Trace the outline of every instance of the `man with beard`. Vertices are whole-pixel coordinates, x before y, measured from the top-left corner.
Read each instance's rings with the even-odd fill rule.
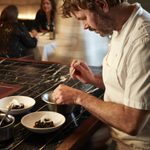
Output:
[[[91,113],[110,127],[112,139],[116,141],[116,149],[123,150],[143,150],[150,150],[150,92],[150,20],[150,14],[142,8],[139,3],[130,4],[124,0],[64,0],[62,7],[64,17],[69,17],[73,16],[77,19],[82,21],[84,25],[84,29],[88,29],[97,33],[103,36],[110,35],[112,36],[108,52],[103,61],[103,65],[102,76],[94,75],[88,66],[83,61],[75,60],[71,63],[70,74],[73,79],[78,79],[82,82],[92,84],[100,88],[105,88],[104,101],[79,90],[64,85],[60,85],[54,90],[53,97],[58,104],[75,104],[80,105],[86,109]]]

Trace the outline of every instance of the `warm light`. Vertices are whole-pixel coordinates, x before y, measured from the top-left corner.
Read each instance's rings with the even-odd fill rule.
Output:
[[[19,14],[18,18],[21,19],[26,19],[31,20],[35,19],[35,17],[36,13],[39,8],[39,6],[38,5],[34,5],[34,8],[33,6],[19,7]]]
[[[40,7],[40,0],[39,1],[38,3],[38,1],[34,4],[28,5],[30,4],[24,5],[17,5],[19,11],[19,15],[18,18],[20,19],[24,19],[31,20],[35,19],[36,12],[37,12]],[[1,12],[7,5],[8,4],[4,5],[1,5],[0,3],[0,14]]]
[[[20,13],[18,17],[20,19],[26,19],[31,20],[35,19],[35,14],[30,14],[32,13],[26,14],[22,14]]]

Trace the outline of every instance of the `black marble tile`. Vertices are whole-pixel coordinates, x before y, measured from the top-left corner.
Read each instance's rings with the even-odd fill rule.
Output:
[[[0,145],[1,147],[10,148],[15,150],[19,150],[44,149],[50,148],[52,150],[56,148],[56,146],[62,142],[64,138],[71,134],[71,132],[77,128],[84,119],[86,119],[89,113],[85,111],[81,112],[79,107],[73,111],[73,118],[71,114],[65,114],[67,119],[64,125],[58,130],[53,133],[41,135],[36,134],[29,131],[22,126],[20,122],[21,118],[26,114],[32,112],[42,110],[48,110],[47,104],[41,100],[41,96],[45,93],[53,90],[61,83],[65,84],[72,87],[85,91],[88,91],[94,88],[96,88],[91,85],[85,85],[80,82],[76,80],[69,80],[68,71],[69,73],[69,67],[64,65],[58,64],[51,64],[23,62],[6,60],[0,64],[0,83],[11,84],[19,84],[22,88],[18,91],[11,95],[22,95],[31,97],[35,99],[36,103],[34,107],[30,111],[20,115],[15,116],[16,121],[15,122],[15,135],[13,141],[6,143],[9,145]],[[99,96],[102,92],[98,92],[95,96]],[[64,76],[67,80],[61,80]]]

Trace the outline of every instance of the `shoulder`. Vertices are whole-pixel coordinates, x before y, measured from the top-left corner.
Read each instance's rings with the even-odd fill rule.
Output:
[[[133,25],[132,30],[130,36],[131,45],[132,53],[136,53],[134,51],[136,48],[136,52],[141,56],[142,54],[146,55],[146,52],[148,56],[150,53],[150,14],[146,11],[143,9],[141,9],[140,13],[138,13],[137,17],[134,24]]]
[[[13,32],[17,29],[18,29],[18,25],[17,27],[16,23],[5,23],[1,25],[0,28],[1,31],[7,34],[8,32],[9,34]]]
[[[37,17],[41,17],[45,16],[44,10],[43,12],[41,9],[39,9],[36,14]]]
[[[144,9],[140,8],[140,9],[133,19],[131,23],[130,21],[130,25],[128,29],[128,35],[126,37],[126,42],[128,46],[129,51],[128,52],[128,56],[135,54],[137,53],[137,54],[141,55],[147,51],[148,54],[150,51],[149,52],[150,46],[150,14],[146,11]],[[135,52],[136,50],[136,53]]]
[[[135,40],[140,39],[143,37],[147,36],[150,37],[150,14],[142,8],[139,8],[139,10],[134,20],[133,26],[132,29],[132,33],[134,36],[134,38]]]

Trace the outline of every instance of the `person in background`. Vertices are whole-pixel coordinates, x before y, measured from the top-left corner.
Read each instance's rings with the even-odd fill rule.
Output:
[[[18,23],[18,10],[16,6],[14,5],[9,5],[3,9],[1,13],[0,20],[0,57],[6,57],[11,58],[16,57],[16,58],[25,56],[26,55],[26,51],[30,48],[32,48],[36,47],[37,43],[36,34],[30,35],[26,27],[22,24]]]
[[[54,91],[52,95],[57,104],[75,104],[80,105],[86,109],[109,127],[112,139],[115,141],[116,145],[115,150],[150,150],[150,15],[147,11],[143,9],[139,3],[130,4],[125,0],[64,0],[62,7],[63,15],[67,17],[75,16],[75,18],[83,22],[84,28],[93,31],[102,36],[111,35],[111,39],[108,53],[106,55],[103,61],[103,65],[102,76],[94,75],[86,63],[75,59],[71,64],[70,70],[70,74],[74,79],[78,79],[82,82],[92,84],[100,88],[105,88],[104,100],[100,99],[81,91],[65,85],[59,85]]]
[[[55,0],[41,0],[41,2],[40,9],[37,11],[34,23],[33,31],[34,29],[37,30],[39,32],[45,32],[49,30],[51,29],[49,28],[53,28],[55,24],[55,20],[56,6]]]

